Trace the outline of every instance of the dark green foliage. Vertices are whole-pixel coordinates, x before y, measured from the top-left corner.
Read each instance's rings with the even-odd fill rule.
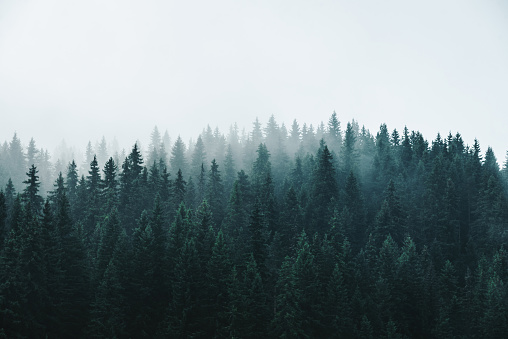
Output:
[[[220,172],[218,168],[219,167],[214,158],[212,161],[210,170],[208,178],[206,195],[205,196],[208,201],[210,205],[213,216],[214,222],[217,225],[219,225],[224,217],[224,208],[225,204],[224,197],[224,187],[222,181]]]
[[[302,337],[309,336],[305,332],[302,326],[303,320],[302,316],[303,316],[299,301],[301,292],[297,287],[297,283],[294,268],[294,264],[290,257],[286,257],[279,272],[279,277],[277,281],[276,288],[275,313],[274,317],[272,321],[272,326],[277,337],[285,338]]]
[[[3,249],[4,243],[7,236],[7,207],[6,200],[4,192],[0,189],[0,251]]]
[[[318,163],[313,175],[313,182],[311,199],[310,199],[307,212],[307,221],[313,226],[315,231],[323,232],[325,230],[325,226],[330,218],[334,202],[338,197],[338,190],[335,169],[333,163],[333,158],[326,145],[318,152]]]
[[[23,194],[23,199],[25,203],[34,215],[38,215],[42,211],[43,199],[38,193],[40,184],[39,180],[39,176],[37,175],[38,171],[36,167],[33,164],[26,175],[29,177],[22,183],[26,184]]]
[[[97,158],[89,142],[82,176],[73,160],[63,176],[61,160],[52,165],[47,151],[36,148],[33,139],[29,144],[26,162],[17,136],[0,146],[0,175],[7,184],[0,192],[0,337],[19,338],[113,337],[290,338],[503,338],[508,331],[508,162],[500,169],[492,148],[482,154],[478,141],[467,147],[459,133],[427,142],[419,131],[389,129],[383,123],[375,136],[352,120],[342,132],[335,112],[326,124],[299,126],[295,119],[289,131],[272,116],[264,127],[257,120],[250,134],[239,135],[237,126],[231,128],[227,140],[217,127],[205,129],[190,153],[179,137],[172,150],[169,174],[164,150],[169,148],[169,135],[163,141],[155,128],[145,161],[136,143],[119,168],[119,153],[108,159],[104,139],[96,145]],[[203,164],[212,161],[208,171]]]
[[[178,170],[176,177],[174,181],[171,186],[172,193],[171,191],[172,202],[171,209],[174,210],[182,203],[185,201],[186,189],[187,182],[183,179],[182,171]]]

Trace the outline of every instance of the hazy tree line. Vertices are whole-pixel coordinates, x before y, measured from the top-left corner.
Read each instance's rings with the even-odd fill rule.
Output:
[[[300,126],[296,120],[289,128],[278,124],[273,115],[264,127],[256,120],[248,133],[233,126],[227,135],[206,127],[196,140],[186,144],[179,136],[172,142],[155,128],[144,154],[137,143],[125,154],[109,154],[104,140],[93,149],[90,142],[85,153],[85,168],[73,160],[67,164],[51,164],[48,152],[36,148],[33,138],[25,151],[16,135],[0,148],[0,177],[5,183],[0,192],[0,337],[203,337],[227,337],[250,338],[275,337],[441,338],[458,337],[503,338],[508,332],[508,157],[501,170],[491,148],[482,155],[478,141],[467,147],[460,134],[437,137],[429,143],[419,131],[389,131],[384,123],[374,135],[353,120],[343,128],[334,112],[326,124]]]

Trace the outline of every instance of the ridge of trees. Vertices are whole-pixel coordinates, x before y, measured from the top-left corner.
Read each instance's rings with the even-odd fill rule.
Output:
[[[0,219],[0,336],[9,337],[368,337],[405,338],[479,337],[502,338],[508,331],[508,156],[501,169],[491,147],[483,155],[478,141],[467,147],[459,133],[428,142],[418,131],[389,131],[384,123],[375,136],[352,120],[343,129],[335,111],[326,124],[300,126],[295,119],[289,130],[272,116],[264,129],[257,119],[250,133],[240,133],[234,124],[227,136],[207,126],[196,141],[187,145],[177,136],[173,145],[167,133],[162,136],[155,127],[146,154],[136,142],[127,154],[109,154],[104,137],[94,150],[88,143],[85,167],[70,161],[61,172],[61,164],[50,164],[48,151],[37,148],[32,138],[25,153],[17,134],[0,148]]]

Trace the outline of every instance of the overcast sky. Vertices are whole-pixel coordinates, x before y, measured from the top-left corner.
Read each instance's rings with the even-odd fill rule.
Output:
[[[10,140],[15,130],[26,145],[33,135],[39,147],[53,147],[63,139],[83,149],[90,139],[93,143],[104,135],[109,140],[116,136],[122,145],[132,146],[136,139],[147,140],[155,124],[162,131],[167,129],[173,139],[180,133],[187,140],[194,137],[208,124],[225,131],[233,121],[250,130],[256,116],[264,125],[272,113],[278,122],[290,125],[293,119],[315,125],[336,111],[343,125],[354,118],[375,134],[381,123],[386,122],[389,128],[420,130],[429,141],[439,132],[445,135],[459,131],[468,145],[477,137],[484,151],[491,144],[499,161],[504,161],[508,143],[508,2],[503,0],[453,1],[222,1],[75,1],[61,0],[29,1],[0,0],[0,141]]]

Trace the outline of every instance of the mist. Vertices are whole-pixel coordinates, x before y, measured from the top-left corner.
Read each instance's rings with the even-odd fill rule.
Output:
[[[387,4],[326,1],[311,4],[304,2],[210,2],[124,1],[73,3],[55,0],[42,3],[34,1],[0,3],[0,113],[3,119],[0,129],[0,140],[9,139],[16,131],[22,140],[33,138],[52,151],[63,139],[70,146],[84,148],[87,142],[116,137],[122,148],[128,148],[137,138],[148,135],[155,126],[187,141],[197,136],[206,125],[226,131],[233,122],[248,130],[256,117],[265,123],[272,114],[287,125],[294,119],[316,126],[335,110],[342,121],[357,120],[373,131],[385,122],[390,128],[418,129],[430,138],[460,131],[467,141],[477,138],[486,146],[492,146],[499,158],[508,150],[503,126],[508,125],[508,79],[508,38],[499,32],[508,31],[507,8],[505,2],[484,2],[464,1],[412,3],[394,1]]]
[[[0,337],[25,338],[228,338],[449,338],[504,338],[508,332],[508,146],[506,130],[508,120],[508,4],[504,1],[303,1],[97,1],[0,1]]]

